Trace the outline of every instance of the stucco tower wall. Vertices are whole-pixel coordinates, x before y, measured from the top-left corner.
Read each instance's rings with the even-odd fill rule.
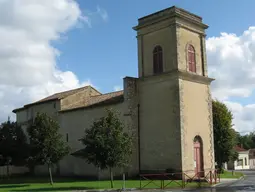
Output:
[[[182,149],[182,170],[185,172],[194,172],[194,149],[193,145],[194,139],[197,136],[201,137],[202,141],[202,145],[203,155],[202,159],[203,163],[203,169],[207,172],[210,170],[214,169],[213,131],[212,127],[211,104],[211,99],[209,87],[208,85],[207,85],[181,79],[179,80],[181,100],[180,98],[181,110],[181,119],[182,127],[181,125]]]

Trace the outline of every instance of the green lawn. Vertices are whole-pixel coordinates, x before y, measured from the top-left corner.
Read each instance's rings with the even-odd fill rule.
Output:
[[[233,173],[230,171],[224,171],[224,173],[222,174],[220,174],[220,178],[239,178],[243,176],[243,173],[239,172],[235,172]]]
[[[47,183],[43,183],[25,182],[21,184],[0,184],[0,192],[7,191],[27,191],[31,192],[36,191],[40,192],[45,191],[45,192],[50,191],[50,192],[57,191],[72,191],[76,190],[97,189],[109,189],[110,187],[110,181],[89,181],[85,182],[77,181],[79,182],[72,181],[70,182],[56,182],[53,186],[53,188],[51,185]],[[140,186],[140,181],[138,180],[129,180],[127,181],[126,182],[126,188],[139,188]],[[167,185],[168,188],[174,188],[181,187],[181,181],[178,181],[169,183],[169,181],[165,181],[164,185]],[[161,182],[160,181],[156,181],[153,183],[151,183],[144,188],[156,188],[160,189]],[[122,188],[123,181],[117,180],[118,181],[114,181],[114,188],[118,189]],[[198,183],[189,183],[185,186],[188,187],[199,187]],[[149,181],[142,181],[142,186],[146,185]],[[200,186],[208,186],[208,184],[204,183]]]
[[[47,191],[51,192],[56,191],[73,191],[77,190],[96,189],[110,189],[110,181],[86,181],[79,179],[71,179],[55,178],[55,182],[52,187],[49,183],[49,178],[36,178],[38,177],[32,179],[28,177],[17,178],[13,177],[8,180],[4,178],[4,180],[0,178],[0,192],[15,191],[25,191],[34,192],[39,191],[37,192]],[[142,181],[142,188],[156,188],[160,189],[161,181],[156,180],[148,185],[149,181]],[[239,172],[235,172],[233,176],[231,172],[226,171],[219,176],[222,178],[238,178],[244,175]],[[182,181],[174,181],[170,183],[170,181],[164,181],[164,185],[168,188],[180,188],[182,185]],[[127,188],[140,188],[140,180],[127,180],[125,186]],[[124,181],[118,180],[114,181],[114,188],[121,189]],[[193,182],[191,183],[186,183],[186,187],[199,187],[199,183]],[[207,186],[210,184],[202,183],[201,186]]]

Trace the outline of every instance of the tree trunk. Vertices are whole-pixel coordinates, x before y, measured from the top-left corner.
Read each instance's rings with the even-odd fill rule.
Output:
[[[123,170],[123,185],[122,189],[125,190],[125,180],[126,180],[125,176],[125,172]]]
[[[29,166],[29,172],[31,176],[34,176],[35,174],[35,166]]]
[[[8,165],[7,163],[7,177],[9,180],[10,174],[9,163]]]
[[[60,176],[60,166],[59,161],[56,165],[57,167],[57,171],[56,171],[58,176]]]
[[[224,173],[223,164],[222,162],[219,162],[218,168],[217,168],[219,173]]]
[[[52,165],[48,164],[48,167],[50,179],[50,184],[53,185],[53,181],[52,177],[51,166]]]
[[[98,181],[99,185],[99,188],[101,188],[101,181],[100,183],[101,179],[101,170],[99,166],[98,168],[98,179],[99,183]]]
[[[111,188],[114,188],[113,181],[113,175],[112,168],[110,168],[110,174],[111,184]]]

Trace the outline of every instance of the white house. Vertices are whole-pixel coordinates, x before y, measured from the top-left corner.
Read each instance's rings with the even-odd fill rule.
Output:
[[[239,156],[238,160],[233,162],[229,162],[227,166],[228,169],[231,170],[245,170],[250,169],[249,160],[250,162],[249,157],[249,150],[247,150],[239,146],[237,146],[236,145],[235,150],[238,152]]]
[[[250,169],[255,169],[255,147],[254,149],[250,149],[249,152],[249,163]]]

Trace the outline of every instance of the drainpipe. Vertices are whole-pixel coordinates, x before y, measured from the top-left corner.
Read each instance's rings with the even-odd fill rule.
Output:
[[[139,175],[141,172],[141,154],[140,139],[140,104],[137,105],[138,111],[137,109],[138,115],[137,113],[138,119],[138,159],[139,163],[138,161],[139,165]]]

